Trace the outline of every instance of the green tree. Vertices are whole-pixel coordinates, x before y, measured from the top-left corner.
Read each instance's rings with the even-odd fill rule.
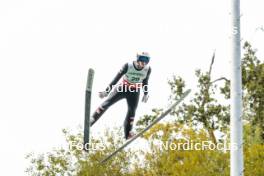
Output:
[[[195,74],[197,78],[197,91],[189,102],[184,104],[171,113],[173,114],[177,122],[188,125],[195,128],[202,125],[208,132],[212,141],[216,144],[217,142],[214,132],[216,130],[226,131],[229,123],[229,107],[220,103],[217,99],[215,95],[218,90],[217,84],[216,83],[221,80],[228,81],[226,78],[220,78],[212,80],[211,76],[213,63],[215,58],[215,54],[214,54],[208,71],[204,73],[200,70],[196,70]],[[181,96],[184,91],[185,87],[185,81],[180,77],[173,76],[172,80],[169,80],[168,83],[171,89],[171,94],[170,98],[172,102],[173,101]],[[155,116],[144,116],[138,123],[138,125],[144,126],[148,124],[161,113],[161,109],[154,109]]]
[[[244,56],[242,59],[242,76],[243,98],[243,119],[252,124],[252,128],[251,129],[252,135],[256,136],[257,134],[261,138],[261,142],[264,143],[264,63],[259,60],[256,56],[256,50],[252,48],[249,42],[245,42],[243,47],[245,51],[244,52]],[[230,83],[226,82],[225,86],[221,88],[222,92],[226,98],[230,98]]]
[[[93,150],[89,151],[89,156],[85,151],[81,150],[81,146],[83,137],[83,135],[80,131],[78,134],[72,134],[67,130],[64,129],[63,132],[65,136],[66,141],[69,147],[65,148],[58,148],[46,153],[37,155],[33,153],[28,154],[26,158],[30,160],[31,164],[26,170],[27,174],[33,176],[75,176],[73,175],[82,176],[102,176],[106,175],[119,176],[124,175],[124,173],[128,173],[131,161],[134,157],[133,152],[130,150],[122,151],[116,156],[114,160],[111,160],[104,165],[99,163],[99,162],[115,150],[123,143],[123,140],[120,129],[116,129],[112,132],[106,131],[104,135],[105,137],[101,137],[97,139],[93,138],[91,143],[93,144]],[[104,145],[102,148],[102,144]]]
[[[184,150],[183,145],[179,145],[190,141],[193,145],[209,141],[210,141],[210,136],[206,130],[202,129],[196,130],[185,125],[172,123],[163,123],[156,125],[147,132],[144,136],[150,146],[151,151],[145,151],[141,153],[144,157],[143,166],[137,165],[134,170],[133,175],[156,176],[213,176],[228,176],[230,173],[230,155],[229,150],[211,150],[212,148],[205,146],[204,150]],[[253,175],[260,176],[264,174],[264,170],[263,166],[264,162],[264,145],[253,143],[247,143],[250,141],[245,140],[246,143],[244,148],[245,172],[245,176],[249,176]],[[160,146],[170,146],[167,144],[178,144],[179,148],[171,147],[166,148]],[[251,138],[251,134],[245,130],[244,133],[245,138]],[[250,130],[250,125],[246,127]],[[218,145],[221,144],[219,141]]]

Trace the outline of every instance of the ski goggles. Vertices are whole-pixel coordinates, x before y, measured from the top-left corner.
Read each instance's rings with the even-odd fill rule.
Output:
[[[149,57],[143,56],[139,56],[137,60],[143,62],[147,64],[149,63]]]

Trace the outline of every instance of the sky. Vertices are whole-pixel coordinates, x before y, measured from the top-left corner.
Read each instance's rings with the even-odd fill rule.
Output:
[[[11,176],[16,175],[25,175],[24,171],[29,163],[24,159],[26,154],[30,152],[40,153],[49,151],[54,147],[58,147],[65,144],[61,130],[65,128],[75,130],[84,122],[84,100],[86,80],[88,68],[95,68],[95,75],[92,102],[92,111],[103,101],[97,97],[97,92],[104,90],[124,63],[134,61],[138,51],[148,51],[151,56],[150,64],[152,71],[149,82],[150,88],[150,98],[147,104],[139,103],[136,120],[144,114],[151,113],[151,109],[155,107],[167,107],[170,91],[167,82],[173,75],[184,77],[187,88],[195,88],[194,70],[199,68],[208,70],[212,54],[216,49],[216,55],[213,73],[214,79],[223,76],[229,77],[230,57],[230,2],[226,0],[162,0],[114,0],[110,1],[104,0],[79,0],[75,1],[65,0],[1,0],[0,5],[0,78],[1,82],[0,91],[0,134],[1,144],[0,155],[1,175]],[[246,40],[250,41],[254,48],[258,49],[257,56],[263,60],[264,48],[264,32],[259,28],[264,26],[263,0],[241,0],[241,34],[242,42]],[[94,135],[114,126],[122,126],[126,111],[126,101],[121,101],[110,108],[92,129]]]

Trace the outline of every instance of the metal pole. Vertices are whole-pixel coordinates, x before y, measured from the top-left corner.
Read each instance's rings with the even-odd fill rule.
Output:
[[[242,112],[242,80],[241,73],[242,75],[241,68],[241,54],[240,31],[240,0],[231,0],[232,5],[231,8],[232,25],[231,48],[231,85],[230,89],[231,97],[231,118],[230,122],[231,134],[231,147],[230,170],[230,176],[243,176],[244,167],[243,164],[243,135]]]

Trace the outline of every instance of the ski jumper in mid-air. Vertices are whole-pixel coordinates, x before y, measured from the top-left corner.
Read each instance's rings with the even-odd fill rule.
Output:
[[[124,123],[124,128],[125,138],[128,139],[134,136],[132,129],[134,119],[140,95],[140,90],[142,89],[144,94],[142,98],[142,102],[146,103],[148,99],[148,82],[151,71],[151,69],[148,65],[150,58],[149,54],[147,52],[137,53],[137,60],[130,63],[126,63],[121,69],[109,85],[105,91],[98,93],[100,98],[108,97],[96,110],[91,117],[91,126],[98,120],[109,107],[121,99],[126,98],[128,107],[128,109]],[[122,78],[121,84],[116,85],[120,78]]]

